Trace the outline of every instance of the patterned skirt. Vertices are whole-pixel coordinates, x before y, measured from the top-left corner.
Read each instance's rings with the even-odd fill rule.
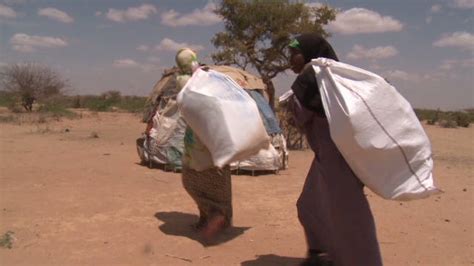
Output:
[[[200,213],[200,217],[199,224],[203,225],[213,218],[220,215],[224,217],[226,225],[230,226],[232,223],[232,202],[231,179],[231,174],[230,167],[226,165],[223,169],[213,168],[202,171],[197,171],[185,166],[183,166],[182,177],[183,186],[196,203]]]

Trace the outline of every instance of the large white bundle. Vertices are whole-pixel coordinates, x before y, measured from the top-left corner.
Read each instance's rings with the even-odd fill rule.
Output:
[[[267,149],[262,149],[256,154],[242,161],[234,162],[231,166],[232,169],[253,170],[259,171],[264,170],[271,170],[275,171],[280,169],[281,163],[280,154],[276,150],[273,145],[270,144]]]
[[[221,167],[235,161],[248,158],[263,148],[267,148],[269,144],[269,139],[255,102],[239,85],[226,75],[212,70],[206,71],[198,69],[193,75],[178,95],[177,100],[182,115],[187,123],[211,153],[214,166]]]
[[[431,194],[438,191],[434,186],[432,174],[433,164],[431,146],[429,140],[409,103],[388,83],[381,77],[368,71],[346,64],[323,58],[319,58],[312,61],[320,90],[323,104],[329,124],[331,137],[350,166],[359,179],[374,192],[387,199],[406,200],[426,197]]]

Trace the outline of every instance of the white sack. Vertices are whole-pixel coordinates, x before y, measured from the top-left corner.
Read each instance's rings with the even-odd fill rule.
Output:
[[[346,64],[323,58],[319,58],[312,61],[320,90],[322,101],[329,124],[331,137],[353,171],[366,186],[379,195],[388,199],[405,200],[423,198],[439,190],[434,187],[432,174],[433,164],[431,146],[429,140],[411,106],[396,90],[380,76],[362,69]]]
[[[280,169],[281,165],[280,155],[273,145],[270,144],[267,149],[262,149],[256,154],[244,160],[237,162],[233,163],[231,166],[232,169],[253,170],[257,171],[266,170],[273,170],[275,171]]]
[[[238,84],[226,75],[212,70],[206,71],[198,69],[186,84],[177,97],[178,105],[186,122],[209,150],[215,166],[222,167],[235,161],[248,158],[263,148],[267,148],[269,144],[269,139],[255,102]]]

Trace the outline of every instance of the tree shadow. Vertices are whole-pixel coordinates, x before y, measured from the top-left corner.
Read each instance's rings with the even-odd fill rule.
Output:
[[[231,227],[226,229],[212,240],[206,239],[198,232],[195,231],[191,226],[198,221],[199,217],[196,215],[178,212],[157,212],[154,216],[159,220],[164,223],[158,227],[164,233],[168,235],[182,236],[187,237],[198,242],[204,246],[212,246],[221,244],[231,240],[241,235],[251,227]]]
[[[241,263],[241,266],[292,266],[299,265],[304,259],[300,258],[286,257],[279,256],[272,254],[267,254],[265,255],[257,255],[257,257],[255,260],[251,260],[245,261]]]

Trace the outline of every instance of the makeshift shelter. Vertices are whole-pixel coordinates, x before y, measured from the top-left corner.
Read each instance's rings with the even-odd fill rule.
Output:
[[[137,140],[137,150],[142,161],[148,163],[152,162],[161,165],[166,169],[179,170],[181,167],[181,157],[184,147],[183,142],[185,129],[186,125],[179,113],[176,103],[176,97],[179,91],[177,87],[176,77],[178,70],[177,68],[166,69],[161,79],[155,85],[147,101],[147,106],[144,113],[143,122],[147,122],[153,119],[155,126],[152,130],[152,137],[154,141],[154,147],[149,147],[149,145],[139,145]],[[230,167],[238,172],[245,170],[251,171],[253,175],[257,171],[272,171],[276,172],[281,169],[286,169],[288,164],[288,152],[286,146],[286,142],[283,136],[277,119],[274,113],[268,104],[266,87],[262,80],[251,74],[240,69],[228,66],[218,66],[210,65],[209,68],[227,75],[247,91],[257,104],[267,132],[272,140],[272,145],[266,150],[262,150],[257,154],[245,160],[232,163]]]

